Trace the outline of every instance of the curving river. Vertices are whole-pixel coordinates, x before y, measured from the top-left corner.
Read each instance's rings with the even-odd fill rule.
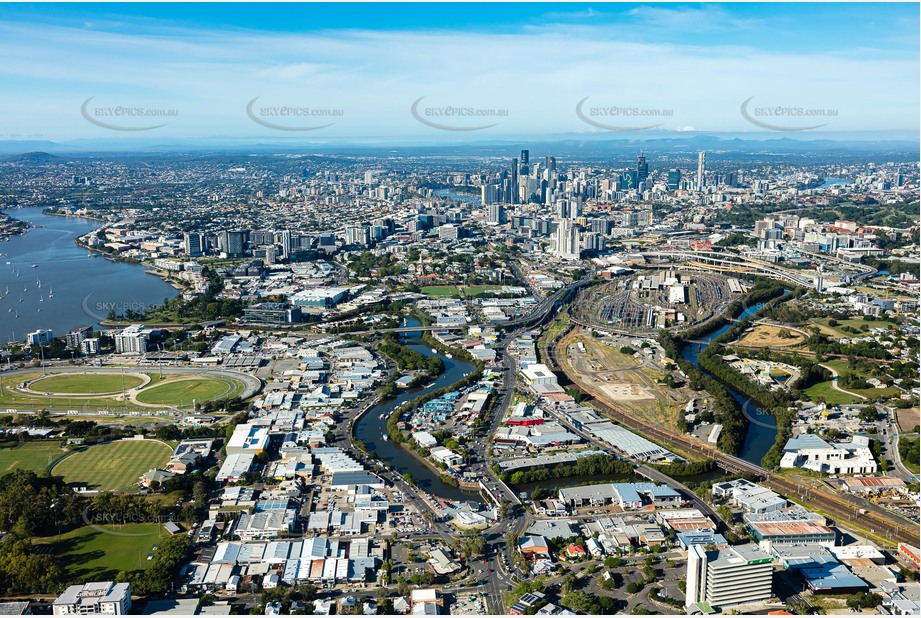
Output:
[[[387,431],[387,421],[393,410],[409,400],[457,382],[476,369],[474,365],[460,360],[450,359],[441,354],[433,352],[430,348],[422,343],[420,330],[404,333],[401,337],[402,343],[426,356],[438,356],[444,364],[445,370],[435,381],[423,387],[403,391],[397,397],[381,403],[370,409],[357,420],[354,429],[355,436],[362,441],[370,452],[374,452],[378,458],[401,474],[407,473],[411,475],[415,485],[428,493],[454,501],[465,500],[482,501],[478,493],[465,491],[444,483],[434,471],[420,462],[414,454],[388,440],[382,439]],[[421,325],[418,321],[408,317],[404,325],[412,327]]]
[[[774,443],[776,439],[777,430],[776,421],[772,416],[762,413],[759,407],[746,396],[727,385],[723,384],[727,391],[740,405],[749,422],[745,442],[738,456],[748,462],[761,466],[761,460]],[[686,345],[681,351],[682,357],[688,360],[703,373],[708,373],[699,367],[698,357],[705,344],[692,343]],[[730,328],[731,324],[726,324],[704,336],[696,337],[700,340],[709,343],[724,333]],[[763,307],[762,303],[751,307],[747,308],[740,314],[739,319],[743,319],[758,312]]]

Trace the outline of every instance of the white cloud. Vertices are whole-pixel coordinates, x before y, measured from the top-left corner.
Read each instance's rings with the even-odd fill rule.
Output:
[[[878,52],[825,54],[775,53],[744,47],[670,45],[611,37],[611,28],[590,26],[546,26],[515,34],[489,34],[446,31],[398,32],[350,30],[289,34],[246,30],[202,31],[157,27],[138,34],[0,22],[0,133],[39,132],[51,138],[107,136],[79,116],[79,105],[90,95],[110,104],[176,107],[181,115],[156,135],[184,137],[215,135],[270,135],[272,130],[255,125],[245,116],[245,103],[257,96],[274,104],[344,109],[344,115],[329,128],[310,137],[375,136],[435,136],[437,131],[415,121],[408,112],[413,101],[424,95],[430,104],[509,109],[509,115],[483,136],[577,132],[589,129],[575,114],[575,103],[588,96],[594,104],[673,109],[673,126],[703,130],[750,130],[738,108],[749,96],[776,104],[813,106],[840,110],[830,128],[837,130],[902,129],[917,127],[918,60],[891,59]],[[652,24],[718,23],[720,15],[712,10],[645,8],[636,15]],[[867,75],[890,88],[861,88],[856,81]]]

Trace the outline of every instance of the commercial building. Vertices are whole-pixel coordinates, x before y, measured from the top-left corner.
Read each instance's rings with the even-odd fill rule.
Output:
[[[290,305],[286,303],[265,302],[252,305],[244,309],[243,321],[248,323],[269,324],[287,324],[296,323],[301,321],[301,311],[300,307]]]
[[[558,499],[574,507],[591,506],[601,506],[609,504],[615,504],[626,510],[637,510],[649,505],[659,508],[674,508],[680,506],[684,500],[680,494],[668,486],[651,483],[614,483],[561,488],[558,493]]]
[[[221,466],[216,476],[216,481],[227,482],[235,482],[240,480],[252,467],[255,457],[253,453],[235,453],[233,454],[228,454]]]
[[[851,442],[839,442],[831,444],[812,434],[805,434],[789,439],[783,449],[784,453],[780,463],[780,468],[803,468],[829,474],[867,474],[877,472],[878,466],[869,447],[869,439],[864,436],[855,436]]]
[[[690,607],[696,605],[702,609],[717,607],[721,608],[748,602],[764,601],[772,596],[772,557],[754,545],[743,545],[716,550],[707,551],[704,546],[695,544],[689,547],[686,587],[686,606]]]
[[[529,386],[533,388],[538,385],[553,386],[558,386],[558,377],[544,364],[533,364],[521,369],[521,375]]]
[[[336,305],[344,298],[348,291],[348,288],[342,287],[318,287],[299,292],[291,297],[291,301],[295,306],[305,308],[313,308],[328,309]]]
[[[257,455],[263,452],[268,445],[269,439],[269,428],[250,424],[237,425],[226,446],[226,451],[227,455],[247,453]]]
[[[764,513],[783,510],[787,505],[787,500],[767,488],[744,479],[739,479],[731,481],[713,484],[712,491],[714,497],[727,498],[750,513]]]
[[[743,518],[749,530],[758,541],[769,541],[773,544],[784,545],[804,545],[802,544],[833,546],[836,540],[836,532],[831,528],[827,526],[825,517],[817,513],[807,511],[799,506],[794,506],[788,509],[759,513],[747,513]]]
[[[116,583],[110,582],[92,582],[81,585],[70,586],[58,597],[54,601],[52,605],[54,615],[127,615],[131,607],[131,592],[129,583]]]

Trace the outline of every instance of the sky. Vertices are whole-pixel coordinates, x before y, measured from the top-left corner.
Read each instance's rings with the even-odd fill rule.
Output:
[[[197,139],[227,138],[329,141],[374,139],[467,140],[528,136],[630,136],[707,133],[751,133],[779,137],[838,132],[878,134],[919,129],[919,5],[915,3],[719,4],[565,4],[561,3],[455,4],[24,4],[0,4],[0,140]]]

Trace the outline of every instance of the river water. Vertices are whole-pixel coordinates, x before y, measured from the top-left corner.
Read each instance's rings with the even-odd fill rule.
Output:
[[[112,261],[78,246],[73,240],[101,226],[99,222],[77,218],[67,218],[43,214],[38,207],[5,211],[11,216],[36,226],[0,245],[0,274],[0,341],[23,341],[27,333],[40,328],[51,329],[55,336],[61,336],[74,327],[81,325],[98,325],[112,309],[121,314],[127,309],[144,310],[176,295],[177,290],[161,279],[148,273],[143,266]]]
[[[435,472],[420,462],[415,455],[390,441],[382,439],[387,431],[387,421],[392,411],[407,401],[457,382],[469,373],[475,370],[475,366],[464,361],[448,358],[441,354],[435,353],[421,341],[421,330],[402,334],[402,343],[426,356],[438,356],[444,364],[446,370],[432,383],[423,387],[403,391],[396,397],[371,408],[357,421],[354,431],[356,437],[360,440],[385,463],[401,474],[410,473],[416,486],[429,493],[454,501],[463,500],[482,501],[478,493],[465,491],[445,484]],[[404,325],[412,327],[421,325],[418,321],[409,317]]]
[[[740,458],[760,466],[763,457],[775,442],[777,431],[776,421],[772,416],[762,413],[758,405],[750,401],[748,397],[728,386],[724,385],[728,392],[740,405],[749,422],[746,439],[739,454]],[[698,355],[705,346],[697,343],[689,343],[681,351],[682,357],[688,360],[699,369]],[[727,324],[707,334],[696,339],[709,343],[724,333],[730,328],[731,324]],[[746,308],[739,317],[743,319],[759,311],[763,305],[759,304],[752,307]]]

